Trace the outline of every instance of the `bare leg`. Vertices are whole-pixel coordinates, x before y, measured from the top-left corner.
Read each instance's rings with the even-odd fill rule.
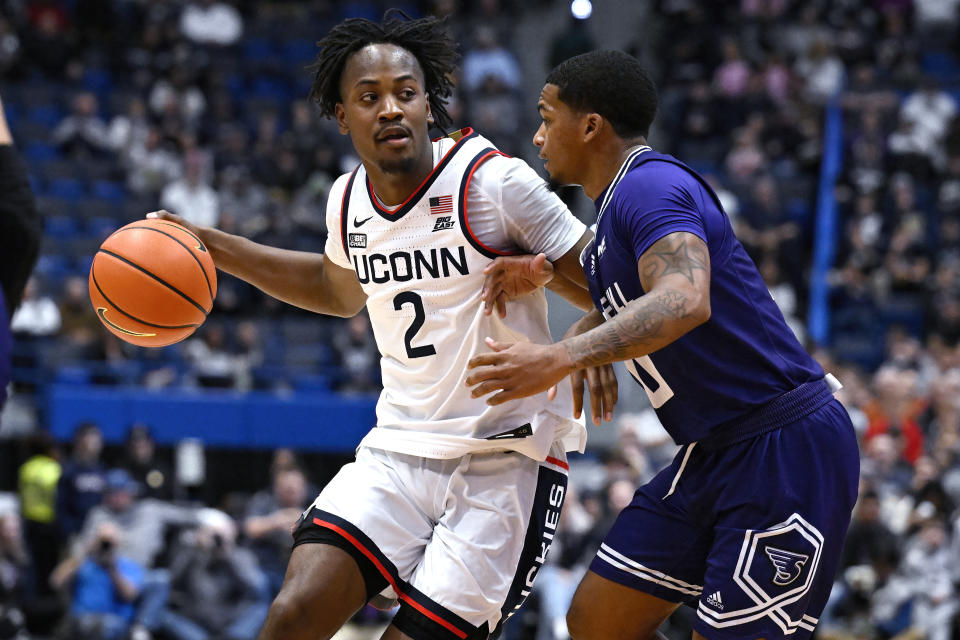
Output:
[[[621,640],[651,640],[658,637],[657,630],[662,623],[679,605],[624,586],[588,571],[578,587],[567,615],[568,630],[573,640],[607,640],[614,638]]]
[[[366,586],[355,560],[346,552],[330,545],[310,543],[297,546],[293,551],[282,588],[270,608],[266,622],[259,636],[259,640],[329,640],[366,602]]]

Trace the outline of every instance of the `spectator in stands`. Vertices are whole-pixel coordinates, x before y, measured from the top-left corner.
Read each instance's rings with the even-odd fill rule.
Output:
[[[904,460],[912,464],[919,458],[923,451],[923,433],[916,421],[922,409],[922,402],[917,389],[917,372],[912,369],[886,365],[877,372],[874,378],[874,401],[866,410],[870,422],[865,438],[866,443],[880,434],[888,434],[897,440],[901,440],[899,447]]]
[[[98,425],[92,422],[86,422],[79,425],[74,433],[71,458],[64,466],[63,472],[58,482],[56,495],[57,505],[57,520],[64,538],[68,539],[80,532],[89,511],[100,503],[104,490],[106,472],[100,461],[103,443],[102,434]]]
[[[101,156],[112,151],[111,142],[108,133],[107,125],[98,113],[99,104],[96,96],[90,92],[82,92],[73,97],[71,114],[65,117],[51,134],[52,141],[66,153],[75,157],[81,158],[89,156]]]
[[[48,79],[58,79],[64,77],[64,72],[75,52],[71,42],[65,33],[69,25],[65,8],[53,3],[35,3],[30,12],[30,25],[24,35],[24,54],[23,59],[31,69],[39,69]]]
[[[862,491],[849,529],[842,556],[840,573],[818,627],[826,633],[842,633],[843,628],[858,628],[850,623],[855,618],[868,618],[870,608],[869,597],[877,584],[886,585],[900,561],[899,540],[886,525],[882,516],[880,501],[876,492],[869,487]]]
[[[857,507],[854,513],[843,551],[841,563],[841,571],[855,565],[869,565],[877,558],[885,558],[896,554],[898,545],[896,537],[882,519],[879,495],[871,488],[861,494]]]
[[[157,196],[165,186],[176,182],[181,176],[183,170],[181,161],[171,150],[168,143],[164,141],[158,128],[150,127],[142,144],[135,140],[126,151],[123,161],[127,169],[127,186],[136,194]]]
[[[271,224],[267,214],[268,202],[267,192],[258,182],[253,179],[248,168],[242,165],[233,165],[225,168],[221,173],[218,200],[220,208],[220,228],[226,232],[242,234],[248,237],[256,237]]]
[[[118,550],[126,536],[116,525],[104,521],[77,554],[63,561],[55,570],[50,580],[53,586],[70,594],[71,602],[67,618],[68,636],[71,640],[122,640],[130,627],[134,613],[134,603],[140,592],[144,574],[143,568],[135,562],[121,555]]]
[[[876,491],[881,501],[882,515],[886,524],[898,535],[902,533],[906,527],[906,517],[896,512],[900,502],[907,492],[913,475],[912,467],[904,459],[901,440],[888,433],[882,433],[873,437],[865,443],[861,465],[861,475]]]
[[[107,131],[107,137],[110,147],[119,154],[128,153],[131,148],[144,146],[150,131],[150,125],[146,103],[138,96],[134,96],[130,99],[124,112],[116,114],[110,121]]]
[[[58,309],[61,322],[59,333],[63,343],[65,357],[69,359],[90,360],[99,358],[105,349],[103,327],[94,314],[90,313],[90,303],[87,278],[79,276],[69,276],[64,281]]]
[[[205,156],[198,152],[186,153],[184,160],[184,177],[166,185],[161,194],[160,203],[163,208],[175,212],[193,224],[208,226],[217,226],[220,213],[218,195],[209,184],[206,175]]]
[[[273,475],[271,490],[263,490],[254,495],[247,508],[242,530],[250,541],[251,545],[267,578],[272,596],[279,592],[292,549],[291,528],[314,497],[308,490],[307,478],[298,467],[279,468]]]
[[[10,325],[14,333],[27,338],[38,338],[49,337],[57,334],[61,327],[61,316],[56,303],[52,297],[42,293],[39,282],[35,277],[31,277],[23,290],[23,297],[19,307],[13,314]]]
[[[7,640],[29,640],[26,628],[26,620],[24,609],[35,578],[31,565],[30,557],[23,539],[20,518],[15,512],[0,513],[0,638]]]
[[[26,543],[38,578],[35,584],[35,595],[44,596],[50,593],[48,579],[59,560],[59,551],[64,540],[56,521],[56,491],[62,471],[54,441],[48,432],[38,432],[31,435],[28,442],[30,456],[18,469],[18,493]]]
[[[362,312],[347,320],[346,331],[337,332],[333,339],[333,348],[337,355],[337,360],[343,371],[338,390],[345,392],[373,392],[380,388],[378,370],[379,356],[366,313]]]
[[[125,444],[125,455],[122,465],[139,487],[141,497],[162,500],[172,500],[174,496],[174,477],[170,467],[157,453],[156,444],[149,426],[142,423],[135,423],[129,428]]]
[[[551,41],[547,61],[547,70],[551,69],[569,58],[594,50],[596,46],[589,29],[589,19],[582,19],[571,15],[564,30],[556,34]]]
[[[492,75],[498,80],[500,85],[513,92],[520,89],[522,77],[519,65],[514,55],[499,43],[496,32],[490,26],[480,25],[474,33],[474,47],[467,51],[463,59],[462,70],[463,86],[468,95],[475,94],[486,82],[488,76]]]
[[[795,67],[796,74],[803,79],[805,84],[804,94],[807,99],[816,104],[824,104],[831,98],[838,94],[843,85],[845,73],[843,63],[837,56],[832,53],[829,41],[825,39],[819,39],[812,42],[804,57],[800,58]]]
[[[258,325],[252,321],[246,320],[238,323],[235,329],[235,361],[237,388],[243,391],[249,390],[253,385],[253,370],[262,364],[264,359],[263,346]]]
[[[482,84],[471,96],[469,107],[469,119],[477,129],[483,131],[499,149],[509,154],[517,154],[520,149],[519,127],[522,119],[522,113],[518,95],[503,84],[498,76],[488,74]]]
[[[226,330],[222,324],[214,323],[209,323],[200,330],[200,335],[189,339],[184,348],[185,355],[190,367],[190,375],[199,386],[210,388],[235,388],[237,384],[238,365],[237,360],[228,347]]]
[[[928,640],[947,640],[951,638],[952,623],[957,610],[953,580],[954,564],[950,552],[950,539],[943,520],[932,517],[923,523],[918,534],[909,541],[899,570],[904,576],[911,588],[913,605],[911,627]]]
[[[951,44],[956,36],[960,7],[960,0],[914,0],[914,24],[919,37],[934,47]]]
[[[203,93],[195,83],[192,72],[186,66],[180,65],[173,68],[167,77],[160,78],[154,85],[150,92],[148,100],[151,111],[158,117],[172,117],[182,121],[188,130],[194,128],[199,122],[206,108],[206,100]]]
[[[778,193],[776,181],[770,176],[761,176],[754,184],[749,197],[742,205],[738,217],[737,235],[755,261],[759,263],[768,258],[775,260],[786,273],[796,273],[801,267],[799,263],[802,258],[799,242],[800,236],[800,229],[796,222],[791,219]]]
[[[317,149],[315,155],[315,166],[319,167],[314,171],[294,193],[289,210],[290,217],[300,229],[319,238],[325,238],[327,233],[325,216],[316,216],[316,211],[321,210],[325,205],[333,180],[328,169],[333,152],[331,147],[324,146]]]
[[[910,94],[901,105],[900,112],[901,119],[912,124],[920,136],[924,137],[927,141],[923,146],[935,149],[937,153],[935,157],[931,158],[938,166],[944,166],[939,157],[943,154],[941,147],[950,123],[957,113],[957,105],[955,99],[930,78],[924,78],[920,83],[917,91]]]
[[[739,45],[736,39],[729,37],[722,42],[722,50],[723,60],[717,68],[714,74],[713,83],[720,95],[725,99],[735,100],[746,93],[752,72],[749,64],[742,56]]]
[[[758,132],[752,128],[744,127],[734,132],[734,144],[724,160],[724,166],[734,188],[743,188],[752,183],[762,169],[768,165],[768,160],[761,147]]]
[[[123,540],[118,542],[118,551],[144,568],[153,567],[156,557],[164,548],[165,537],[168,529],[192,526],[196,523],[196,512],[194,508],[180,506],[153,498],[138,498],[140,486],[126,470],[117,468],[107,472],[103,502],[90,511],[84,523],[83,529],[74,545],[74,554],[90,545],[103,523],[107,522],[124,531],[126,535]]]
[[[184,7],[180,17],[180,29],[184,36],[197,44],[206,45],[228,46],[236,43],[243,34],[243,22],[240,13],[229,3],[216,0],[200,0],[191,2]]]
[[[268,608],[268,598],[263,576],[257,565],[256,559],[250,551],[236,545],[236,528],[231,518],[222,512],[207,508],[200,515],[201,526],[174,556],[170,570],[171,588],[167,607],[149,619],[148,629],[161,631],[174,640],[206,640],[210,638],[222,638],[226,640],[254,640],[265,619]]]

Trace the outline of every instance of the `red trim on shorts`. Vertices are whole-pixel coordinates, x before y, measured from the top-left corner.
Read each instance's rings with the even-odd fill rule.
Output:
[[[475,244],[494,254],[502,256],[519,255],[512,252],[505,251],[501,251],[488,247],[479,241],[470,227],[468,215],[468,198],[469,184],[477,168],[494,155],[499,155],[509,158],[510,156],[498,150],[492,150],[480,157],[476,162],[467,175],[463,186],[461,206],[463,210],[463,218],[464,226]]]
[[[565,462],[559,459],[547,456],[545,460],[546,462],[562,468],[567,471],[569,471],[569,465]]]
[[[334,531],[343,537],[354,546],[370,560],[398,595],[399,599],[408,603],[418,611],[460,638],[466,639],[468,634],[429,610],[402,591],[394,578],[372,552],[344,529],[332,523],[314,517],[313,521],[316,525],[324,527]]]

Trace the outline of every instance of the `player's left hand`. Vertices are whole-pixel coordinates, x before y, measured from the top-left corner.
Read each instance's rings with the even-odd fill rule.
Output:
[[[486,402],[490,405],[497,405],[512,400],[533,395],[550,389],[570,373],[573,369],[573,364],[565,348],[558,344],[544,345],[529,343],[502,343],[486,337],[486,343],[494,351],[474,356],[468,363],[467,368],[472,371],[466,379],[466,385],[472,387],[471,397],[479,397],[495,392]]]
[[[489,316],[495,304],[500,317],[506,317],[506,301],[526,295],[547,284],[552,280],[554,271],[552,263],[546,259],[545,253],[534,255],[498,257],[484,269],[484,282],[481,292],[481,298],[484,304],[484,313]]]

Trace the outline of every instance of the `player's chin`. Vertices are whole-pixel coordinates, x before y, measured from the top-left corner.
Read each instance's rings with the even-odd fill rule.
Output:
[[[566,182],[562,180],[559,176],[549,171],[549,169],[547,170],[548,176],[547,183],[549,191],[557,191],[565,186],[566,186]]]
[[[412,154],[400,156],[394,155],[381,156],[377,163],[381,171],[388,174],[404,174],[412,172],[416,166],[416,157]]]

